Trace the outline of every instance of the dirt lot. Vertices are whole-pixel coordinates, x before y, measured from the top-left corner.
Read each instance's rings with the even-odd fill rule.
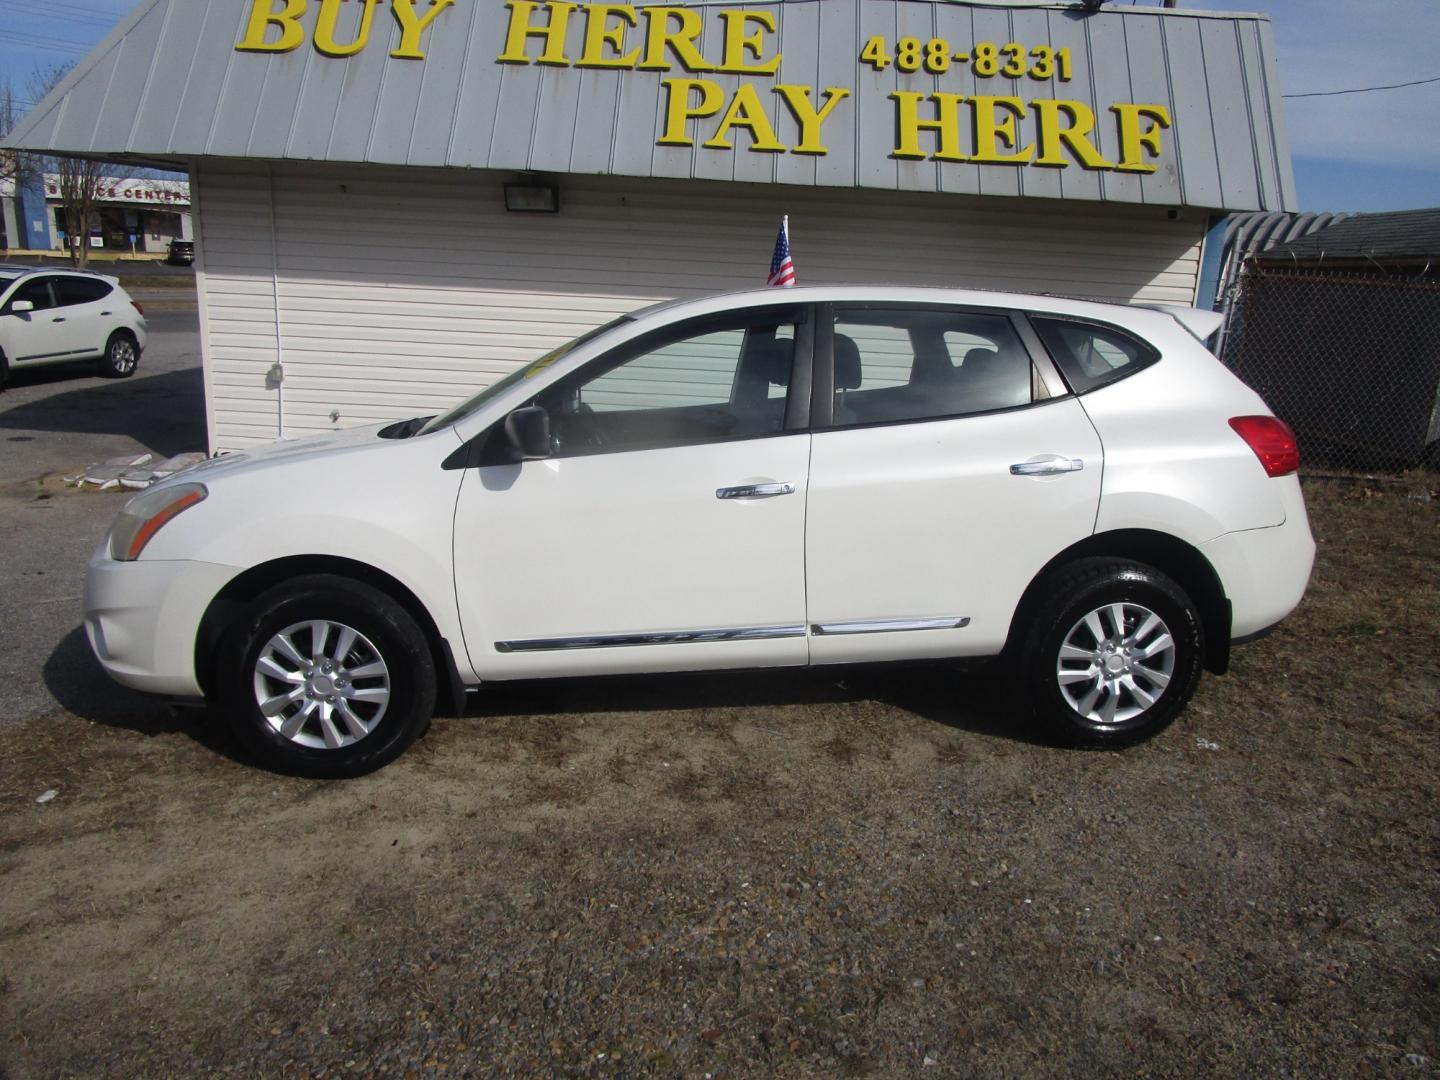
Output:
[[[1307,603],[1277,634],[1238,652],[1231,676],[1207,679],[1187,716],[1157,741],[1121,754],[1069,753],[1026,738],[982,677],[932,668],[592,682],[488,690],[464,720],[442,721],[398,764],[367,780],[324,785],[255,771],[200,717],[174,718],[95,679],[57,716],[0,727],[0,1068],[11,1076],[242,1074],[614,1076],[1434,1076],[1440,1058],[1440,503],[1324,484],[1308,489],[1321,555]],[[73,635],[54,663],[88,663]]]

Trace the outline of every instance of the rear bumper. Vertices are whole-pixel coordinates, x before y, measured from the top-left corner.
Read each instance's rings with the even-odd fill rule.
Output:
[[[94,653],[106,672],[120,684],[145,692],[180,697],[197,697],[202,694],[195,672],[195,645],[200,622],[216,592],[241,571],[237,568],[210,563],[154,561],[118,562],[109,557],[106,541],[89,562],[84,591],[84,625]]]
[[[1287,479],[1294,492],[1287,491],[1286,520],[1282,525],[1223,534],[1199,547],[1216,571],[1231,605],[1231,643],[1241,643],[1261,636],[1289,615],[1302,600],[1314,563],[1315,547],[1297,482],[1293,477]]]

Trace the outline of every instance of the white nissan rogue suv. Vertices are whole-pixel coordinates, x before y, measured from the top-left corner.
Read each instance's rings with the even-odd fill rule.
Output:
[[[356,776],[392,760],[422,732],[436,708],[491,680],[1001,655],[1019,675],[1031,710],[1071,744],[1120,747],[1161,731],[1187,704],[1203,669],[1224,672],[1232,644],[1263,634],[1301,601],[1314,557],[1291,432],[1201,344],[1218,323],[1212,313],[1110,306],[1048,297],[907,288],[829,287],[748,292],[660,305],[622,317],[530,363],[444,415],[337,433],[211,460],[131,499],[90,563],[84,601],[87,634],[104,668],[123,684],[160,694],[209,697],[258,759],[273,768],[316,776]]]

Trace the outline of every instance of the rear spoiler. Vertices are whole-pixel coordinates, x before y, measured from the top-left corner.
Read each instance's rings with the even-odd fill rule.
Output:
[[[1177,305],[1159,304],[1143,304],[1138,306],[1148,308],[1171,316],[1193,336],[1203,344],[1222,327],[1226,318],[1221,313]]]

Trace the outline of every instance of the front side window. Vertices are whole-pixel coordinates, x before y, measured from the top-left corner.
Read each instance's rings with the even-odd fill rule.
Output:
[[[1088,323],[1042,317],[1031,315],[1031,322],[1072,388],[1078,394],[1127,376],[1144,368],[1159,359],[1159,353],[1151,346],[1117,329]]]
[[[1035,399],[1036,379],[1029,354],[1007,316],[925,308],[840,308],[834,315],[834,425],[842,426],[955,417],[1027,405]]]
[[[18,301],[30,301],[34,306],[35,311],[46,310],[56,306],[51,289],[51,278],[42,278],[37,280],[27,282],[17,290],[12,298],[11,303]]]
[[[786,393],[795,356],[796,328],[794,313],[732,317],[659,333],[626,345],[544,392],[536,401],[548,411],[557,453],[562,456],[677,446],[779,433],[785,427]]]

